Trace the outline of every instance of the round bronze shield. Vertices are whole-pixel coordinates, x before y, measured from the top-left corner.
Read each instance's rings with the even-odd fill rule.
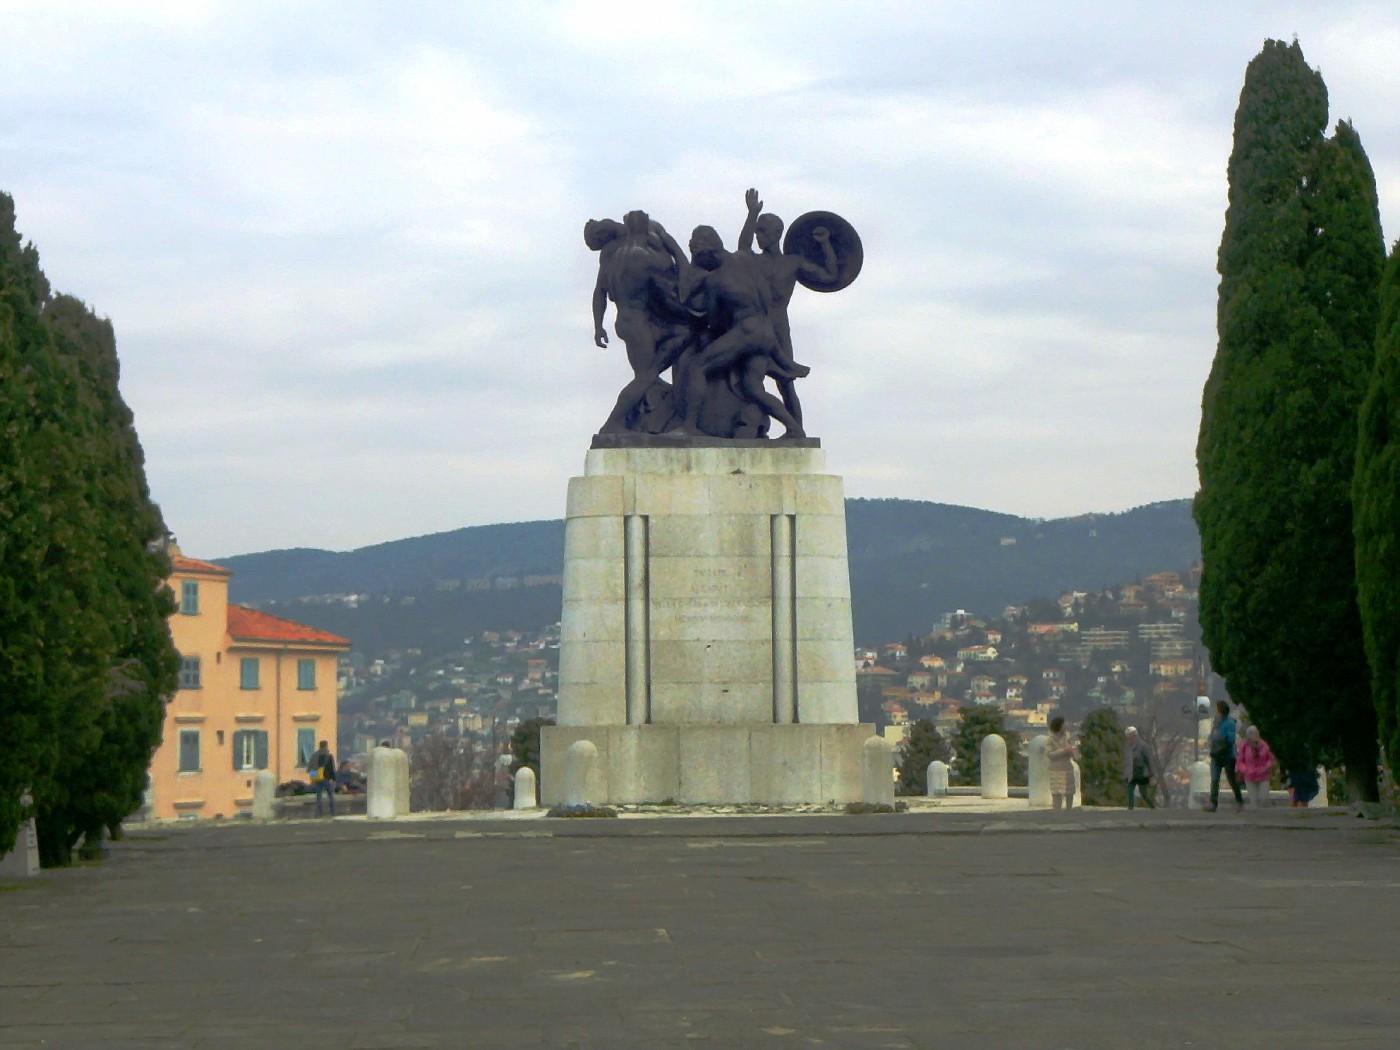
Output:
[[[824,281],[799,270],[797,280],[808,289],[821,292],[832,292],[845,288],[855,280],[861,269],[863,261],[863,249],[860,238],[853,226],[839,215],[824,211],[815,211],[802,214],[789,225],[783,244],[783,253],[798,255],[819,267],[825,267],[825,256],[820,244],[812,235],[819,228],[825,228],[836,257],[836,280]]]

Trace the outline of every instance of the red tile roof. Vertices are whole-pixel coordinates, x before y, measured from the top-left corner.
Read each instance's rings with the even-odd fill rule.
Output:
[[[228,607],[228,633],[236,641],[300,642],[349,647],[351,642],[344,638],[237,604],[230,603]]]
[[[215,564],[190,558],[180,554],[171,554],[171,561],[173,571],[199,572],[210,573],[228,576],[232,574],[231,570]]]

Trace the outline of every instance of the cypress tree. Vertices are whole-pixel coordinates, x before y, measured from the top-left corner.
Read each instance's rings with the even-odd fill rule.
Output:
[[[1372,679],[1372,694],[1387,760],[1393,772],[1400,768],[1400,591],[1395,582],[1400,579],[1400,241],[1396,241],[1384,272],[1373,374],[1361,412],[1355,476],[1353,482],[1358,597]]]
[[[1080,727],[1079,744],[1081,772],[1081,794],[1083,804],[1099,806],[1126,806],[1126,786],[1122,777],[1124,738],[1117,713],[1112,708],[1100,708],[1086,716]]]
[[[159,510],[151,501],[144,473],[144,456],[133,423],[133,417],[118,389],[119,366],[112,326],[76,298],[60,295],[49,301],[44,312],[61,357],[72,364],[95,411],[98,431],[90,449],[94,470],[89,499],[101,559],[91,569],[98,574],[104,612],[113,632],[111,661],[102,676],[104,690],[97,723],[101,734],[97,747],[68,773],[68,803],[50,818],[65,826],[70,844],[82,835],[88,853],[99,848],[104,828],[116,828],[119,821],[141,804],[151,755],[160,742],[165,699],[175,690],[179,663],[165,620],[176,608],[165,581],[171,566],[159,542],[166,532]]]
[[[112,826],[138,805],[150,754],[159,738],[164,696],[172,690],[177,667],[165,621],[173,603],[162,583],[169,565],[151,544],[164,530],[146,491],[139,444],[116,386],[116,356],[110,328],[74,300],[52,297],[32,246],[20,246],[11,197],[0,196],[0,497],[0,719],[0,850],[10,845],[23,814],[18,800],[25,788],[31,791],[43,865],[68,864],[74,843],[86,834],[89,847],[100,845],[103,828]]]
[[[91,471],[87,450],[97,427],[74,370],[59,358],[41,314],[50,292],[32,245],[21,247],[11,198],[0,194],[0,328],[8,330],[0,340],[0,429],[4,435],[4,458],[0,460],[0,697],[0,742],[0,847],[13,840],[20,792],[30,789],[39,823],[41,863],[65,863],[68,850],[54,844],[54,825],[44,818],[67,793],[65,778],[70,756],[87,752],[101,736],[96,724],[101,702],[100,675],[111,648],[108,626],[102,619],[96,578],[89,572],[95,555],[86,497]]]
[[[1350,494],[1357,416],[1371,362],[1377,281],[1383,254],[1373,174],[1354,129],[1344,122],[1326,139],[1327,95],[1321,76],[1308,67],[1298,44],[1269,41],[1248,67],[1236,117],[1229,169],[1229,203],[1219,254],[1218,349],[1204,392],[1197,456],[1201,484],[1194,509],[1202,540],[1201,616],[1204,639],[1234,698],[1245,706],[1286,765],[1344,760],[1355,797],[1375,799],[1375,715],[1370,703],[1354,581]]]

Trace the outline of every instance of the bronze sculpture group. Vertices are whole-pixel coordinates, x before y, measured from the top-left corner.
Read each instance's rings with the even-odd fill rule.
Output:
[[[796,283],[818,291],[838,291],[857,277],[862,261],[861,243],[851,225],[828,212],[808,212],[793,223],[781,248],[782,219],[763,211],[756,189],[746,193],[747,216],[734,252],[727,251],[716,229],[701,225],[691,233],[688,258],[671,235],[643,211],[630,211],[622,220],[590,220],[583,231],[586,245],[599,253],[599,273],[592,301],[595,344],[606,348],[609,339],[603,323],[608,300],[616,305],[615,332],[624,344],[633,374],[601,429],[600,434],[672,434],[730,439],[764,439],[774,418],[784,425],[783,439],[805,438],[795,382],[810,370],[794,361],[787,310]],[[765,387],[769,377],[777,384],[777,396]]]

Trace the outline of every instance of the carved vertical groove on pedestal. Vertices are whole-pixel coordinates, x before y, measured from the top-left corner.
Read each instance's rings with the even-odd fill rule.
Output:
[[[780,514],[771,516],[771,593],[773,684],[773,717],[776,724],[789,724],[798,721],[796,665],[795,540],[796,520],[794,515]]]
[[[625,605],[625,636],[626,642],[625,667],[626,715],[628,724],[643,724],[651,722],[649,593],[649,556],[648,517],[644,515],[626,515],[624,522]]]

